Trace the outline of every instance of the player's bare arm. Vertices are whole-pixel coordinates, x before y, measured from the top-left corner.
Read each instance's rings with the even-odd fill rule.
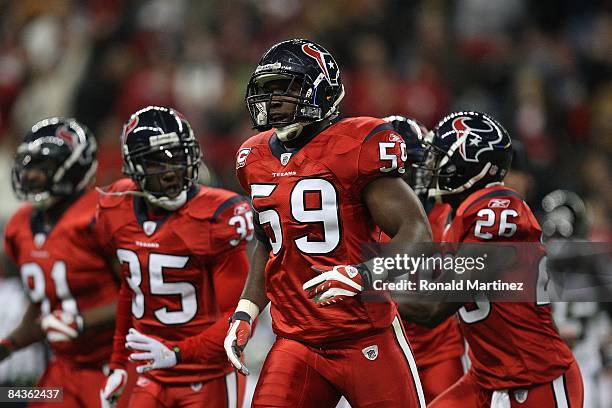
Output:
[[[254,303],[261,310],[267,305],[268,301],[265,293],[264,274],[265,266],[269,257],[269,251],[266,247],[266,244],[257,240],[250,261],[250,266],[246,283],[241,295],[241,299],[246,299]]]
[[[83,321],[83,330],[98,329],[96,328],[107,327],[111,326],[114,324],[116,309],[117,302],[115,300],[114,302],[84,311],[82,315]]]
[[[375,222],[388,236],[392,237],[391,241],[386,245],[381,256],[391,256],[403,252],[410,253],[411,244],[417,243],[427,243],[432,241],[431,229],[424,210],[418,198],[411,188],[399,178],[380,178],[372,182],[364,189],[363,198]],[[385,275],[379,278],[386,279]]]
[[[248,341],[251,334],[251,325],[260,312],[267,305],[268,301],[265,291],[265,267],[268,260],[270,251],[269,242],[262,234],[261,227],[258,223],[257,217],[255,217],[255,236],[258,237],[251,257],[248,275],[241,297],[235,312],[230,319],[230,326],[224,344],[228,358],[233,365],[244,375],[248,375],[249,372],[241,359],[241,355]]]
[[[0,361],[9,356],[12,352],[26,347],[44,339],[44,333],[39,324],[37,324],[40,309],[38,305],[30,303],[19,325],[4,339],[0,341]]]

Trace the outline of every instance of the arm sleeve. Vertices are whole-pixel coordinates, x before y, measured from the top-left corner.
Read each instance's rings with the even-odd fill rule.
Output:
[[[401,137],[394,132],[389,124],[384,124],[376,127],[368,134],[360,147],[357,166],[358,166],[357,177],[352,186],[353,191],[356,195],[360,195],[364,187],[374,180],[381,177],[401,177],[405,171],[404,167],[406,158],[406,147]]]
[[[113,340],[113,350],[111,358],[110,367],[111,369],[120,368],[124,368],[128,360],[129,352],[125,347],[125,338],[131,325],[131,294],[126,282],[122,281],[117,304],[114,335]]]
[[[245,283],[248,270],[248,259],[246,253],[246,241],[251,239],[253,235],[252,215],[249,204],[245,201],[241,200],[224,210],[215,221],[214,225],[210,232],[214,252],[209,263],[219,314],[218,318],[213,324],[196,336],[185,339],[176,344],[180,348],[182,361],[194,363],[203,362],[211,358],[217,359],[220,355],[225,356],[223,343],[228,327],[228,321],[236,306]]]

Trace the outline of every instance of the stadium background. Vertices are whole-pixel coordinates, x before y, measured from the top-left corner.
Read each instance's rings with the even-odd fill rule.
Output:
[[[542,196],[558,188],[574,190],[586,201],[592,241],[611,241],[612,176],[610,162],[612,150],[612,2],[603,0],[461,0],[451,1],[307,0],[167,1],[163,0],[15,1],[3,0],[0,5],[0,228],[17,207],[10,185],[10,169],[16,144],[35,121],[53,115],[73,116],[89,126],[98,138],[100,163],[97,184],[106,185],[121,175],[119,137],[122,123],[138,108],[151,104],[175,106],[187,116],[200,140],[213,184],[240,191],[233,174],[235,150],[253,132],[243,101],[246,83],[261,54],[274,43],[286,38],[307,37],[323,44],[338,60],[347,95],[342,105],[343,116],[404,114],[418,119],[429,127],[450,110],[475,109],[491,113],[507,127],[514,139],[522,141],[523,151],[515,162],[514,182],[538,216]],[[593,385],[611,375],[606,368],[605,347],[611,340],[608,315],[595,311],[584,323],[598,327],[585,354],[594,367],[585,374],[593,377]],[[18,282],[9,266],[4,263],[0,272],[0,297],[3,301],[0,336],[13,328],[23,305]],[[0,364],[0,383],[28,382],[44,364],[42,346]],[[605,394],[600,405],[594,399],[591,406],[612,406]]]

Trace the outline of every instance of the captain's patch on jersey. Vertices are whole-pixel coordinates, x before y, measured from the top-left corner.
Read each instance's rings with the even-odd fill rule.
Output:
[[[237,155],[236,168],[237,169],[245,166],[247,158],[251,151],[251,148],[244,148],[239,151]]]

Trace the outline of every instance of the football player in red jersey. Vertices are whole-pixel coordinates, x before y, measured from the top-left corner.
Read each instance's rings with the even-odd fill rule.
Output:
[[[252,216],[249,203],[235,193],[197,184],[198,170],[201,159],[200,148],[187,120],[176,110],[163,107],[150,106],[134,113],[124,127],[122,137],[124,172],[130,178],[116,181],[100,199],[96,227],[107,244],[107,253],[115,253],[121,265],[123,276],[117,309],[116,325],[111,366],[113,370],[101,392],[102,406],[110,405],[120,393],[127,376],[125,368],[128,358],[141,364],[136,370],[142,374],[138,379],[129,404],[133,407],[169,407],[173,406],[240,407],[243,390],[243,378],[238,379],[224,352],[223,343],[228,321],[245,281],[248,265],[245,247],[252,234]],[[195,362],[192,358],[191,352],[195,349],[205,350]],[[193,341],[192,337],[201,333],[202,337]]]
[[[96,142],[92,133],[84,126],[73,119],[54,117],[36,123],[17,149],[12,174],[13,188],[19,199],[30,201],[16,212],[5,227],[5,246],[7,255],[18,267],[31,302],[20,325],[5,339],[0,341],[0,360],[8,356],[11,352],[45,338],[50,343],[53,355],[47,368],[37,385],[38,387],[63,387],[63,407],[90,407],[98,404],[98,390],[104,382],[103,365],[107,364],[111,354],[113,326],[118,287],[117,282],[92,229],[98,194],[89,188],[96,171]],[[44,403],[32,403],[31,406],[48,406]]]
[[[365,117],[338,119],[338,106],[344,94],[337,63],[324,48],[308,40],[296,39],[275,44],[263,55],[248,84],[246,102],[254,127],[261,132],[245,142],[237,153],[237,178],[251,197],[256,216],[255,233],[257,238],[248,278],[225,341],[228,357],[241,372],[248,372],[239,358],[248,340],[251,323],[269,300],[276,340],[264,363],[253,398],[253,407],[334,407],[342,395],[354,406],[414,407],[425,406],[415,362],[394,304],[389,298],[379,302],[364,302],[359,293],[371,283],[372,276],[366,266],[363,245],[375,242],[374,233],[377,225],[397,243],[430,241],[431,237],[425,214],[416,196],[400,177],[404,170],[405,144],[389,124],[380,119]]]
[[[557,407],[583,407],[583,388],[580,372],[572,354],[555,329],[549,302],[544,298],[528,302],[491,302],[485,297],[474,303],[425,302],[417,307],[415,303],[403,306],[403,314],[420,323],[439,323],[458,310],[462,331],[470,347],[471,368],[456,384],[435,399],[431,406],[435,408],[462,407],[516,407],[524,408]],[[510,242],[531,243],[538,249],[542,230],[528,206],[516,192],[503,185],[503,179],[510,165],[512,154],[511,140],[507,132],[496,120],[485,114],[477,112],[455,112],[442,119],[431,134],[423,164],[424,170],[430,171],[429,195],[450,204],[453,216],[442,237],[443,242],[458,243],[506,243]],[[536,259],[532,266],[536,280],[538,267]]]
[[[425,395],[426,402],[430,403],[438,395],[455,383],[464,373],[463,364],[461,360],[465,350],[463,337],[460,332],[457,320],[454,316],[449,316],[444,322],[434,328],[424,327],[409,321],[403,321],[417,363],[419,374]],[[441,242],[444,229],[451,211],[450,205],[442,203],[436,203],[427,199],[427,191],[424,187],[424,175],[421,169],[411,166],[421,163],[425,152],[424,141],[428,131],[424,126],[414,119],[399,115],[394,115],[383,119],[392,124],[395,130],[403,139],[406,144],[407,156],[407,171],[404,178],[415,192],[421,201],[427,213],[432,232],[434,242]],[[402,313],[402,303],[399,307],[400,316]]]

